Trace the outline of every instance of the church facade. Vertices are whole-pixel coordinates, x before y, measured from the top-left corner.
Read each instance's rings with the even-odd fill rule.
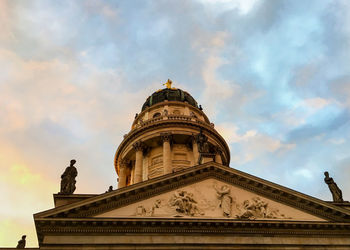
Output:
[[[75,180],[62,174],[62,183],[70,189],[61,188],[60,193],[54,194],[55,208],[35,214],[34,218],[40,249],[282,249],[350,249],[350,204],[341,199],[331,202],[321,200],[234,169],[229,166],[230,152],[227,144],[192,96],[185,91],[171,87],[169,79],[166,88],[155,92],[145,101],[140,114],[136,115],[130,130],[117,149],[114,160],[115,169],[118,176],[118,189],[97,195],[74,194]],[[336,185],[328,175],[327,183],[334,194],[338,194]]]

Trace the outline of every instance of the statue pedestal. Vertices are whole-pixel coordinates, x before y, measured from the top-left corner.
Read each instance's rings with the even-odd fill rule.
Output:
[[[93,197],[97,196],[97,194],[73,194],[69,195],[59,194],[53,194],[54,202],[55,207],[57,207],[73,203],[87,199]]]

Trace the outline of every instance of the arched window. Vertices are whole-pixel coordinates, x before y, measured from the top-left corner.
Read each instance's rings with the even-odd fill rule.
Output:
[[[154,118],[162,116],[160,115],[162,114],[158,112],[154,114],[153,117]]]

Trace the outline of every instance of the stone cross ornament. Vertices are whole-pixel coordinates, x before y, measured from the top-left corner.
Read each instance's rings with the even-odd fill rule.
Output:
[[[329,188],[331,193],[332,193],[334,203],[335,202],[343,202],[342,192],[341,190],[334,181],[333,178],[329,177],[329,173],[328,172],[324,172],[325,177],[324,180],[326,184],[327,184]]]
[[[57,194],[62,194],[66,195],[73,194],[76,188],[75,184],[76,182],[76,180],[75,179],[78,173],[76,167],[75,169],[74,164],[77,162],[74,159],[70,161],[70,167],[69,165],[61,176],[61,183],[60,192]]]

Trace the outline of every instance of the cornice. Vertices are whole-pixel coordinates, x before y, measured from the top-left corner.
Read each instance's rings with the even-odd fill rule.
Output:
[[[350,223],[336,223],[320,222],[298,221],[266,221],[261,220],[249,221],[220,219],[202,219],[198,218],[188,219],[141,218],[89,218],[75,219],[63,218],[57,219],[48,218],[44,219],[39,219],[35,221],[39,242],[41,244],[43,240],[43,235],[50,234],[85,234],[83,235],[95,234],[123,234],[127,233],[138,234],[179,234],[183,235],[188,234],[199,234],[203,235],[207,234],[234,235],[247,236],[251,235],[270,236],[313,237],[350,237]]]
[[[208,178],[213,178],[234,185],[276,201],[299,209],[330,221],[341,222],[350,222],[350,211],[333,205],[318,199],[295,191],[279,185],[224,166],[216,163],[210,162],[156,178],[129,186],[76,203],[60,207],[37,214],[34,217],[39,219],[47,217],[58,218],[84,218],[93,216],[99,214],[149,198]]]

